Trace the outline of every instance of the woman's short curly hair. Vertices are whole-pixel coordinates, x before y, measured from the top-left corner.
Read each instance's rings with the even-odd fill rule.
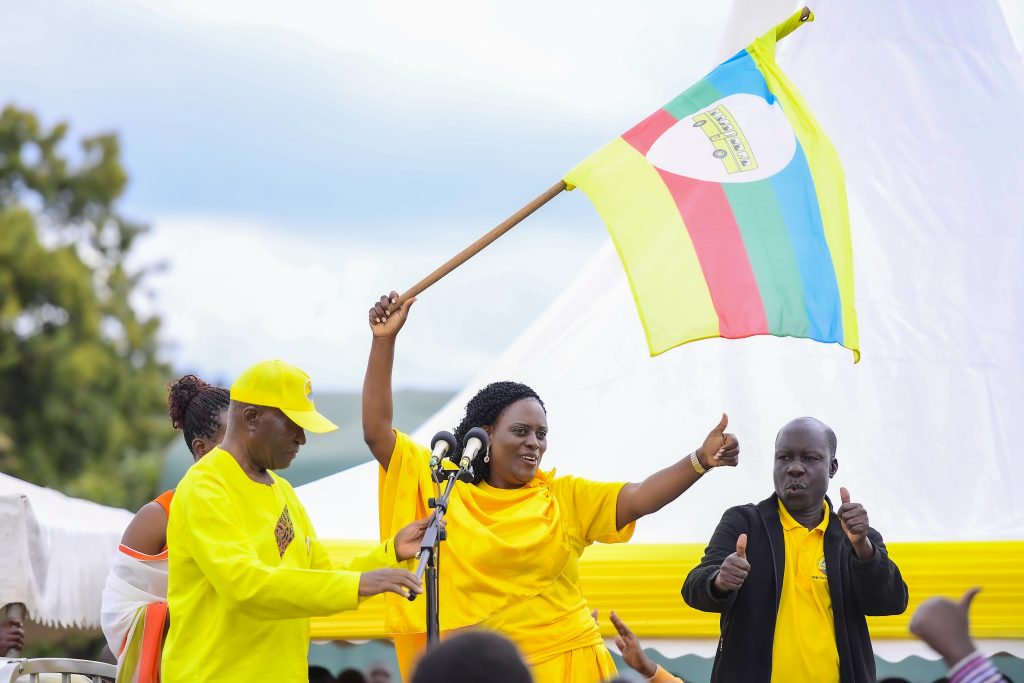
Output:
[[[455,440],[461,445],[467,432],[474,427],[490,426],[496,423],[501,413],[512,404],[524,399],[535,399],[547,413],[543,402],[535,391],[525,384],[509,381],[499,381],[486,386],[467,402],[464,416],[454,430]],[[479,452],[472,463],[474,485],[486,479],[489,473],[489,463],[483,461],[485,452]]]

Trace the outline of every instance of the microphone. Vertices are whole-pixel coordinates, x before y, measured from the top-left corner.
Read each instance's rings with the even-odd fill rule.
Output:
[[[479,452],[487,447],[489,443],[489,438],[485,430],[479,427],[474,427],[467,432],[463,442],[463,447],[462,456],[459,463],[460,474],[459,479],[465,480],[471,469],[471,463]]]
[[[449,431],[440,431],[432,438],[431,443],[432,453],[429,460],[428,466],[433,471],[437,469],[442,459],[450,452],[455,452],[457,449],[457,443],[455,438]]]

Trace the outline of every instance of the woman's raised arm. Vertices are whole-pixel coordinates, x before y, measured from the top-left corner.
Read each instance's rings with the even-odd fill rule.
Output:
[[[684,493],[707,469],[723,466],[737,466],[739,454],[739,442],[733,434],[725,432],[729,419],[723,414],[719,424],[709,433],[700,448],[685,456],[677,462],[647,477],[643,482],[624,485],[617,496],[616,511],[616,525],[620,529],[643,516],[657,511]]]
[[[378,463],[387,471],[396,441],[393,426],[392,372],[397,335],[404,324],[415,298],[409,300],[399,309],[393,313],[388,313],[389,304],[397,300],[398,294],[392,290],[389,296],[382,296],[369,311],[369,322],[373,337],[362,393],[362,423],[364,440]]]

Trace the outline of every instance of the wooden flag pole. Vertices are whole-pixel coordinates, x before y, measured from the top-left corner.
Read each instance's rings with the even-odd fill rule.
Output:
[[[567,189],[564,181],[560,180],[547,190],[481,237],[451,258],[399,296],[396,302],[390,305],[389,310],[394,311],[401,307],[405,301],[418,295],[459,266],[481,251],[553,198]]]
[[[567,188],[563,180],[559,181],[487,233],[454,256],[400,295],[396,302],[390,305],[389,310],[393,312],[399,308],[409,299],[418,295],[481,251]],[[813,20],[813,15],[808,7],[804,7],[776,27],[776,40],[782,39],[803,23]]]

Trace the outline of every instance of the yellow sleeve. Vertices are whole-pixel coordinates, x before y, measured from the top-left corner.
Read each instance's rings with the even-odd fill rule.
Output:
[[[282,619],[332,615],[340,611],[358,608],[359,573],[348,571],[330,571],[271,566],[260,560],[249,538],[244,532],[243,511],[235,509],[223,484],[213,476],[192,478],[190,486],[178,488],[175,513],[180,518],[172,520],[182,531],[187,551],[220,596],[236,603],[240,609],[256,619]]]
[[[401,566],[395,555],[393,539],[389,539],[376,547],[369,553],[338,562],[334,561],[319,539],[313,538],[311,542],[311,568],[321,570],[336,570],[360,572],[371,571],[376,569]]]
[[[395,545],[393,539],[389,539],[380,544],[369,553],[334,565],[334,569],[363,572],[383,568],[396,567],[400,565],[396,557]]]
[[[635,528],[635,521],[620,529],[616,529],[616,505],[619,492],[625,484],[621,482],[597,482],[571,476],[555,477],[552,483],[552,490],[559,502],[561,513],[574,522],[570,528],[575,530],[578,542],[588,545],[594,542],[609,543],[619,543],[626,542],[631,538]]]
[[[375,548],[370,553],[340,562],[334,562],[318,537],[305,509],[291,488],[293,502],[289,504],[295,511],[310,540],[311,569],[330,570],[339,570],[361,572],[390,567],[396,567],[400,565],[397,559],[393,538],[389,539]]]
[[[381,540],[392,538],[404,525],[427,516],[426,499],[436,494],[428,466],[430,451],[424,446],[415,442],[406,434],[395,429],[396,441],[388,469],[379,468],[378,498],[380,527],[379,531]]]

